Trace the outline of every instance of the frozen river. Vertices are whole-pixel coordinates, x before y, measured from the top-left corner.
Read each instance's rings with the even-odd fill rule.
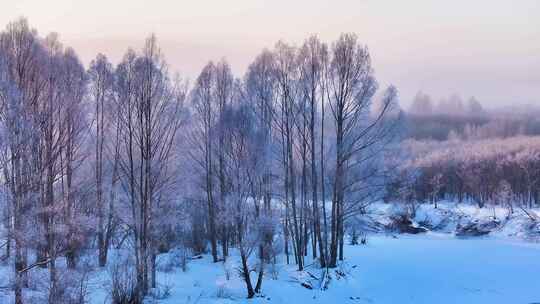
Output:
[[[426,236],[401,236],[397,239],[389,237],[372,237],[367,247],[348,247],[351,258],[350,263],[357,265],[358,270],[353,274],[360,302],[383,303],[484,303],[489,304],[502,303],[540,303],[540,244],[517,243],[490,238],[460,239],[447,236],[428,235]]]

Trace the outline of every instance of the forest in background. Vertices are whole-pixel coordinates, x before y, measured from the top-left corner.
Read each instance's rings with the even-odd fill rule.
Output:
[[[540,108],[533,106],[514,106],[503,108],[485,108],[476,98],[471,97],[465,102],[457,93],[436,103],[429,95],[419,91],[407,111],[406,127],[407,131],[407,136],[419,140],[435,140],[442,141],[450,139],[473,139],[504,138],[522,135],[532,136],[540,135]]]
[[[514,205],[532,208],[538,205],[540,184],[540,148],[538,144],[540,129],[539,109],[532,106],[498,109],[485,109],[479,101],[472,96],[466,103],[456,94],[435,103],[429,95],[419,92],[414,99],[404,118],[403,140],[390,158],[399,159],[389,161],[399,172],[389,184],[391,189],[387,194],[387,199],[399,199],[407,201],[434,202],[445,199],[451,199],[459,202],[468,201],[482,207],[487,204],[506,205],[513,211]]]

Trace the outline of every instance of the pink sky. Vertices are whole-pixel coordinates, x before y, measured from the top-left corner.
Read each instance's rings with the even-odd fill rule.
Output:
[[[86,64],[99,52],[105,53],[115,63],[130,45],[138,50],[148,33],[156,33],[163,51],[173,70],[193,79],[208,60],[224,57],[228,59],[237,75],[241,75],[249,63],[263,47],[271,47],[280,39],[299,45],[309,34],[317,34],[326,41],[334,40],[341,32],[355,32],[371,51],[378,79],[384,85],[391,83],[396,85],[400,91],[402,105],[407,105],[418,90],[422,90],[437,99],[457,92],[465,98],[474,95],[487,106],[497,106],[540,102],[540,0],[457,0],[453,1],[417,0],[287,0],[191,0],[0,0],[0,27],[23,15],[43,35],[53,31],[58,32],[64,44],[74,47]]]

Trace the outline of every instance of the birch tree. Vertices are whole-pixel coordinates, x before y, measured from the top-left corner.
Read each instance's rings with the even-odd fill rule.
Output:
[[[155,287],[156,230],[154,232],[156,206],[159,202],[161,193],[171,181],[167,166],[173,152],[173,143],[181,122],[178,118],[185,97],[184,86],[174,85],[169,78],[165,63],[158,47],[155,36],[151,36],[146,41],[142,54],[138,56],[132,51],[128,51],[123,61],[117,69],[119,90],[119,114],[121,118],[122,149],[124,157],[119,161],[123,186],[127,193],[131,210],[130,226],[133,234],[133,247],[136,264],[137,282],[137,293],[141,301],[148,292],[150,284]]]
[[[209,236],[211,247],[211,252],[214,262],[218,261],[217,245],[216,208],[215,188],[216,184],[214,176],[214,152],[215,136],[218,111],[215,99],[215,65],[210,61],[203,69],[197,79],[192,95],[193,106],[196,117],[196,126],[193,134],[191,138],[196,151],[192,154],[194,160],[200,165],[204,172],[204,180],[202,188],[205,193],[207,206],[208,218]]]
[[[114,201],[112,195],[109,196],[107,205],[104,193],[104,180],[106,176],[103,167],[107,164],[106,135],[113,133],[114,138],[112,150],[113,150],[112,163],[112,183],[116,182],[118,174],[118,133],[119,124],[115,119],[117,111],[114,100],[115,94],[114,71],[112,65],[105,55],[99,54],[90,64],[90,68],[88,72],[91,81],[90,90],[90,97],[95,106],[94,122],[95,126],[95,180],[96,202],[98,222],[97,227],[97,231],[99,255],[99,265],[102,267],[106,265],[108,250],[112,235]],[[111,187],[111,195],[115,191],[114,183]],[[107,115],[106,112],[113,113],[112,115]]]
[[[332,46],[332,57],[327,75],[328,79],[328,99],[335,128],[335,167],[331,216],[331,236],[329,258],[329,267],[336,267],[338,256],[343,260],[344,220],[347,189],[351,187],[350,173],[354,163],[362,161],[355,158],[377,144],[384,142],[388,129],[383,127],[384,118],[396,98],[397,91],[391,86],[385,94],[377,113],[371,114],[372,99],[378,87],[371,64],[371,59],[367,48],[359,44],[357,36],[353,34],[342,34]]]
[[[316,156],[318,150],[316,132],[318,124],[316,120],[320,114],[318,112],[318,107],[323,106],[325,93],[323,80],[324,66],[327,61],[328,52],[326,45],[319,40],[315,35],[304,42],[299,55],[301,77],[300,75],[303,98],[308,101],[308,107],[309,111],[307,119],[309,126],[309,142],[311,175],[311,196],[313,224],[313,229],[315,237],[312,241],[314,255],[316,252],[316,244],[320,245],[318,246],[321,267],[326,267],[326,244],[322,236],[318,187],[319,183],[318,176],[318,164]],[[323,154],[320,155],[322,161]],[[324,206],[324,197],[322,203]]]

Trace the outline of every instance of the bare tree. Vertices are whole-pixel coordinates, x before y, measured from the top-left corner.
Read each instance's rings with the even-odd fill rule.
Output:
[[[262,192],[257,185],[264,174],[262,167],[264,154],[259,153],[266,148],[260,144],[264,141],[264,137],[260,136],[264,131],[258,129],[254,121],[252,105],[241,101],[237,106],[227,111],[226,124],[230,136],[229,144],[226,153],[228,166],[226,171],[231,178],[230,198],[233,210],[235,232],[241,259],[241,265],[239,272],[246,285],[248,298],[252,298],[261,291],[264,274],[264,266],[267,259],[265,252],[265,247],[273,237],[273,227],[269,209],[263,215],[260,204]],[[255,288],[252,283],[250,274],[252,269],[249,264],[249,257],[258,249],[259,251],[259,265],[257,269],[258,274]]]
[[[215,98],[216,75],[214,63],[210,62],[203,69],[201,73],[198,77],[193,92],[193,106],[195,110],[197,125],[192,136],[192,140],[197,150],[192,154],[193,158],[204,170],[204,184],[203,188],[206,194],[206,199],[208,211],[208,217],[209,235],[211,246],[211,251],[214,263],[218,261],[217,247],[216,210],[216,206],[214,189],[215,185],[214,176],[214,143],[215,139],[214,135],[218,112]]]
[[[282,161],[284,172],[285,212],[284,224],[285,238],[285,245],[286,255],[288,252],[288,238],[292,233],[293,241],[293,246],[295,257],[299,270],[303,270],[304,248],[304,238],[301,219],[297,206],[297,186],[295,160],[295,145],[297,138],[295,133],[299,112],[296,102],[298,101],[299,91],[298,81],[299,71],[297,61],[297,49],[282,42],[277,42],[274,53],[276,60],[275,76],[277,83],[277,98],[279,105],[279,120],[277,124],[278,132],[280,135],[282,155]]]
[[[2,121],[4,130],[3,151],[3,171],[8,190],[8,197],[11,209],[10,215],[13,219],[13,224],[9,230],[8,241],[13,238],[15,254],[14,272],[15,276],[14,292],[16,304],[23,304],[22,288],[25,283],[25,274],[21,272],[26,266],[26,250],[25,233],[28,228],[25,224],[25,219],[28,215],[29,207],[27,199],[30,195],[30,185],[25,177],[28,173],[27,167],[28,157],[26,152],[29,147],[28,141],[31,131],[29,114],[26,105],[30,104],[34,94],[39,94],[39,88],[29,80],[38,74],[37,57],[39,53],[39,49],[34,32],[29,29],[26,20],[19,20],[8,25],[6,31],[2,33],[1,39],[0,60],[1,84],[0,96],[2,104]]]
[[[231,103],[233,92],[233,76],[229,65],[225,59],[223,59],[215,66],[215,97],[217,104],[217,118],[218,122],[217,129],[218,144],[217,146],[218,168],[219,190],[219,204],[217,209],[219,214],[218,218],[219,220],[223,260],[228,256],[228,223],[226,211],[227,206],[226,199],[228,192],[229,182],[228,182],[225,170],[226,168],[224,151],[227,138],[227,133],[223,125],[225,108]]]
[[[276,114],[276,92],[275,63],[274,55],[269,50],[264,50],[249,67],[244,80],[245,90],[245,97],[252,103],[251,107],[255,113],[255,123],[259,129],[263,131],[263,144],[264,146],[262,159],[264,172],[261,186],[263,190],[263,197],[265,208],[269,210],[272,194],[272,186],[271,179],[274,174],[272,171],[272,162],[273,156],[272,152],[273,144],[273,131],[277,119]]]
[[[81,198],[79,186],[76,180],[76,171],[86,157],[81,150],[84,141],[87,128],[84,105],[83,101],[86,95],[86,88],[87,80],[86,73],[83,67],[73,49],[67,48],[62,58],[63,64],[63,71],[62,86],[64,105],[63,121],[60,125],[65,134],[63,143],[61,148],[60,159],[62,190],[62,195],[64,203],[64,221],[67,227],[66,236],[66,251],[67,263],[70,268],[75,268],[79,249],[85,241],[84,238],[85,234],[79,222],[81,211],[81,207],[76,205],[77,200]]]
[[[105,206],[104,189],[104,180],[105,176],[104,169],[105,161],[106,135],[111,127],[117,127],[119,124],[114,121],[114,116],[105,114],[108,112],[116,113],[114,102],[114,73],[113,68],[104,55],[98,54],[95,60],[90,63],[90,68],[88,72],[91,81],[90,90],[90,96],[95,106],[95,113],[94,117],[95,127],[95,173],[96,195],[97,215],[98,219],[97,230],[99,254],[99,265],[102,267],[106,265],[108,249],[112,235],[113,201],[110,197],[107,210]],[[114,145],[113,168],[113,174],[112,181],[116,180],[117,164],[118,144],[116,141]],[[118,132],[116,132],[115,138],[118,138]],[[115,187],[111,187],[112,193]]]
[[[134,253],[136,262],[137,282],[137,292],[140,300],[147,294],[150,282],[155,288],[155,263],[156,249],[153,231],[155,208],[160,198],[160,194],[172,180],[167,169],[168,162],[173,152],[173,145],[180,123],[179,114],[185,97],[184,86],[173,85],[168,77],[166,66],[158,48],[155,35],[147,39],[141,56],[136,56],[133,51],[128,51],[123,61],[118,68],[119,93],[119,114],[121,118],[122,145],[125,156],[119,162],[122,173],[122,181],[130,201],[131,209],[131,228],[134,239]]]
[[[343,260],[343,249],[344,223],[346,191],[355,182],[350,180],[352,167],[366,158],[355,159],[360,153],[364,153],[377,144],[385,142],[389,129],[384,127],[384,119],[396,97],[397,91],[392,87],[385,93],[377,113],[372,114],[371,109],[373,97],[377,89],[377,84],[373,74],[370,56],[367,48],[360,45],[357,36],[353,34],[342,34],[332,47],[332,57],[327,75],[328,79],[328,98],[334,122],[336,139],[335,172],[333,184],[333,192],[331,226],[331,237],[329,263],[329,267],[336,267],[339,248],[339,257]]]
[[[316,152],[317,150],[316,131],[317,109],[319,104],[324,104],[322,99],[325,95],[323,81],[324,65],[327,61],[327,46],[321,42],[316,36],[312,36],[305,42],[300,51],[299,55],[301,74],[301,82],[304,98],[309,102],[309,132],[311,175],[311,184],[312,190],[311,197],[313,217],[313,229],[315,237],[313,240],[313,253],[316,254],[316,244],[318,243],[319,254],[321,267],[326,267],[326,259],[325,243],[322,236],[320,212],[320,208],[318,198],[318,181]],[[323,156],[321,153],[321,163]],[[324,206],[324,197],[322,204]]]

